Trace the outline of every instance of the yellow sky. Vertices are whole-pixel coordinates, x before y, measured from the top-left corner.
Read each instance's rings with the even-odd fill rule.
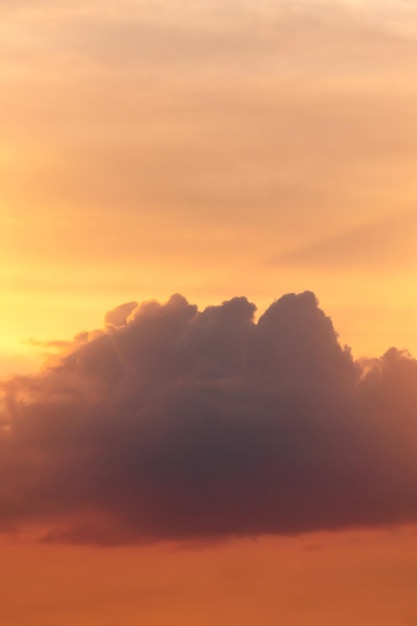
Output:
[[[65,337],[100,324],[106,310],[128,299],[166,298],[178,290],[200,305],[245,293],[261,309],[285,291],[313,289],[343,337],[358,355],[379,353],[392,344],[417,352],[417,338],[413,322],[417,305],[415,236],[417,232],[415,167],[417,158],[416,88],[417,38],[417,11],[410,2],[274,1],[147,2],[136,0],[59,3],[37,0],[0,3],[0,82],[0,211],[1,349],[3,371],[11,370],[10,359],[34,357],[26,339]]]
[[[0,82],[0,227],[2,370],[11,371],[19,359],[34,357],[25,340],[65,337],[100,324],[106,310],[128,299],[168,298],[176,290],[201,305],[243,293],[256,302],[260,310],[285,291],[313,289],[343,337],[357,355],[379,353],[392,344],[417,352],[417,335],[413,328],[417,299],[414,277],[417,255],[413,245],[417,229],[415,167],[417,159],[416,86],[417,48],[417,10],[408,2],[249,1],[169,2],[120,1],[53,3],[41,0],[14,3],[0,2]]]

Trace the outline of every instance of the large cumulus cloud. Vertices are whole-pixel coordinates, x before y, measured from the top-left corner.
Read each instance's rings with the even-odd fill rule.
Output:
[[[0,422],[0,529],[7,531],[41,524],[44,541],[89,542],[106,544],[164,539],[204,539],[267,533],[287,533],[417,521],[417,360],[392,348],[383,357],[362,364],[354,362],[349,349],[341,347],[330,319],[320,309],[313,293],[308,292],[280,297],[255,323],[255,306],[242,297],[200,311],[177,294],[165,304],[129,302],[106,314],[104,330],[80,334],[35,376],[17,377],[3,383]]]

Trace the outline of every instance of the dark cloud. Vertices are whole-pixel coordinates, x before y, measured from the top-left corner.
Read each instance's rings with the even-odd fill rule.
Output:
[[[280,297],[255,323],[255,306],[242,297],[199,311],[178,294],[166,302],[127,303],[106,314],[104,330],[81,334],[37,375],[16,377],[4,383],[0,427],[0,529],[8,531],[39,523],[48,530],[42,534],[44,542],[94,543],[102,545],[166,539],[207,539],[268,533],[290,533],[368,525],[379,525],[417,520],[416,454],[417,448],[417,360],[394,349],[363,365],[354,362],[349,350],[340,346],[331,321],[319,308],[314,294],[308,292]]]

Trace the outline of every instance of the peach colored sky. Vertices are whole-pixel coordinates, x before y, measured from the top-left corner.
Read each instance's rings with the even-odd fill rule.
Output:
[[[414,242],[417,232],[415,166],[417,154],[416,104],[417,12],[413,3],[402,1],[362,2],[307,0],[298,2],[245,0],[194,2],[96,1],[61,3],[42,0],[11,2],[0,2],[1,93],[0,98],[0,153],[1,369],[7,373],[28,368],[35,355],[26,340],[69,337],[83,328],[97,328],[106,310],[128,299],[166,298],[177,290],[200,305],[245,293],[260,309],[286,291],[314,290],[342,336],[358,355],[380,354],[391,344],[417,352],[417,336],[414,325],[417,299],[414,277],[417,261]]]

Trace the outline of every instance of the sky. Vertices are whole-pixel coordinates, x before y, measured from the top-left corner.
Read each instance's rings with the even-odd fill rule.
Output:
[[[0,626],[107,625],[122,617],[125,624],[211,626],[218,623],[312,625],[415,626],[417,618],[413,592],[416,583],[417,473],[417,286],[417,184],[414,177],[417,158],[417,6],[406,0],[79,0],[0,0],[0,539],[3,564],[0,583],[7,590]]]

